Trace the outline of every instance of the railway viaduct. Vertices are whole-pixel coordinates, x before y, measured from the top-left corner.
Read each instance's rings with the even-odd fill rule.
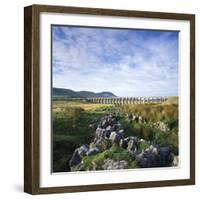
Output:
[[[101,104],[137,104],[154,103],[161,103],[167,100],[167,98],[165,97],[97,97],[95,98],[87,98],[87,101],[92,103]]]

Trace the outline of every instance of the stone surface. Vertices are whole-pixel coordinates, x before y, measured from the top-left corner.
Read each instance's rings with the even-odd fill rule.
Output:
[[[161,121],[157,122],[156,121],[153,125],[153,127],[158,129],[164,132],[166,132],[170,130],[167,124]]]
[[[120,140],[116,131],[112,131],[114,132],[111,132],[109,139],[113,142],[111,143],[118,143]]]
[[[128,143],[127,150],[129,151],[136,152],[138,148],[138,142],[137,138],[130,138]]]
[[[115,161],[111,159],[110,160],[109,158],[104,161],[103,169],[106,170],[110,170],[125,169],[127,167],[128,163],[124,160],[119,161]]]
[[[151,144],[150,142],[143,139],[139,139],[138,137],[130,136],[125,138],[125,130],[119,120],[121,114],[114,113],[102,117],[98,123],[96,122],[90,125],[91,129],[95,127],[95,137],[93,141],[89,145],[85,144],[76,149],[75,150],[69,163],[71,171],[77,171],[88,170],[87,168],[89,167],[90,170],[105,169],[110,170],[121,169],[125,169],[128,165],[127,161],[123,160],[117,160],[117,161],[107,157],[103,158],[103,163],[101,166],[97,166],[97,163],[93,161],[90,166],[84,166],[83,159],[84,156],[90,156],[95,155],[110,149],[113,144],[120,147],[124,149],[130,157],[131,161],[134,161],[138,164],[135,166],[142,168],[161,167],[174,166],[178,166],[178,156],[172,155],[170,147],[162,147],[158,144]],[[133,114],[127,114],[127,120],[130,120],[131,123],[145,123],[145,119],[141,116],[137,116]],[[152,123],[153,127],[165,131],[169,130],[168,126],[163,122],[155,122],[157,123]],[[140,150],[140,145],[144,143],[148,144],[141,149]],[[147,145],[149,148],[144,149]]]
[[[71,159],[69,163],[70,167],[72,167],[78,165],[81,161],[82,160],[80,154],[79,156],[79,151],[78,153],[79,149],[76,149],[73,154]]]
[[[86,144],[82,145],[82,146],[78,148],[78,153],[81,157],[86,155],[89,149],[89,145]]]
[[[94,155],[100,152],[100,149],[96,147],[92,148],[91,147],[87,153],[87,157],[88,156]]]
[[[155,147],[151,145],[150,147],[145,150],[145,151],[141,153],[136,156],[136,160],[137,160],[140,167],[143,168],[160,167],[165,167],[170,166],[173,160],[173,156],[169,147],[160,147],[162,148]]]

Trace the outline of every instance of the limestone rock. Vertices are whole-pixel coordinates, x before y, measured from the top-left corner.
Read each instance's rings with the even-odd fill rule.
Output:
[[[72,167],[78,165],[81,161],[82,159],[80,155],[79,154],[79,149],[76,149],[73,154],[71,159],[69,163],[70,167]]]
[[[92,148],[91,147],[87,153],[87,157],[88,156],[94,155],[100,152],[100,149],[96,147]]]
[[[81,157],[86,155],[89,149],[89,145],[86,144],[82,145],[82,146],[78,148],[78,153]]]
[[[104,161],[104,165],[102,166],[104,170],[112,170],[121,169],[125,169],[127,167],[128,163],[124,160],[119,161],[115,161],[111,159],[107,158],[109,159],[107,159]]]

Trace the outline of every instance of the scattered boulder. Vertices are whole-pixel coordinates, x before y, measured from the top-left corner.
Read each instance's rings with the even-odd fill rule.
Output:
[[[136,156],[136,160],[137,160],[140,167],[143,168],[160,167],[165,167],[170,166],[173,160],[173,156],[171,152],[169,147],[163,147],[157,148],[159,147],[154,147],[152,144],[150,147],[145,150],[145,151],[141,153]]]
[[[116,124],[113,125],[111,130],[114,131],[118,131],[120,129],[120,125]]]
[[[108,138],[109,138],[111,133],[111,129],[110,126],[108,130],[107,128],[105,132],[105,137]]]
[[[102,129],[98,127],[96,130],[95,135],[96,133],[96,137],[99,137],[101,135]]]
[[[146,152],[143,152],[136,156],[136,160],[138,161],[138,165],[142,168],[147,168],[156,167],[157,163],[156,161],[157,161],[156,155],[148,151],[144,151]]]
[[[131,113],[129,113],[126,115],[128,120],[131,124],[133,122],[140,123],[146,123],[146,121],[147,121],[144,117],[135,115]]]
[[[116,131],[112,131],[114,132],[111,132],[109,139],[113,142],[111,143],[115,143],[118,144],[120,140],[120,139]]]
[[[92,142],[89,144],[89,148],[95,148],[96,146],[94,142]]]
[[[153,127],[160,130],[164,132],[168,132],[170,130],[167,124],[161,121],[153,123]]]
[[[131,139],[129,138],[122,138],[120,141],[119,145],[121,146],[119,147],[123,147],[121,148],[127,149],[129,140]]]
[[[109,125],[108,120],[104,119],[106,120],[103,120],[101,124],[102,128],[105,128]]]
[[[79,149],[76,149],[73,154],[71,160],[69,162],[70,167],[73,167],[77,165],[81,162],[82,159],[80,155],[79,154]]]
[[[88,156],[94,155],[100,152],[100,149],[96,147],[92,148],[91,147],[87,153],[87,157]]]
[[[112,130],[112,126],[110,125],[106,127],[106,131],[111,131]]]
[[[149,150],[153,153],[157,155],[159,154],[159,150],[158,146],[156,146],[150,145]]]
[[[103,166],[102,166],[104,170],[110,170],[125,169],[127,167],[128,163],[124,160],[119,161],[115,161],[111,159],[110,160],[109,158],[105,160]]]
[[[122,129],[121,128],[118,132],[118,134],[121,140],[122,139],[124,138],[124,130]]]
[[[173,160],[173,156],[171,152],[171,149],[168,147],[161,147],[159,150],[159,151],[161,166],[169,166],[169,162],[170,164]]]
[[[89,149],[89,145],[85,144],[83,145],[79,148],[78,149],[78,153],[81,157],[86,155]]]
[[[101,149],[104,142],[104,138],[102,137],[98,137],[100,138],[96,138],[95,143],[95,147],[99,148],[100,149]]]
[[[130,137],[128,143],[127,149],[130,153],[130,150],[132,152],[136,152],[138,149],[138,138],[136,137]]]

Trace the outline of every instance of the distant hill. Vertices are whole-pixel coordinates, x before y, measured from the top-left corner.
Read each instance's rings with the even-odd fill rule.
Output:
[[[116,97],[113,93],[105,91],[104,92],[96,93],[89,91],[75,91],[70,89],[58,88],[53,88],[53,97],[57,97],[58,99],[58,97],[67,98],[82,98],[99,97]]]

